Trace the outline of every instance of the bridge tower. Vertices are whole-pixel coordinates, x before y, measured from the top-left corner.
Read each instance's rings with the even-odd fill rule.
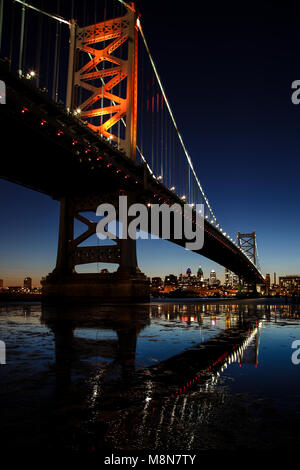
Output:
[[[252,233],[242,233],[238,232],[238,246],[242,249],[243,249],[246,254],[248,254],[256,266],[257,261],[256,242],[256,234],[254,230]]]
[[[125,16],[80,28],[73,19],[70,28],[70,41],[67,92],[66,106],[73,113],[77,113],[81,119],[87,121],[90,128],[101,135],[113,141],[125,151],[126,155],[135,160],[136,154],[137,108],[137,88],[138,36],[137,23],[138,19],[134,3],[129,3],[127,7],[127,12]],[[117,133],[117,125],[121,120],[124,125],[125,133],[124,137]]]
[[[238,237],[238,245],[250,258],[254,263],[256,266],[257,262],[256,240],[256,232],[254,231],[251,233],[242,233],[238,232],[237,239]],[[256,284],[247,284],[246,287],[251,290],[256,291]]]
[[[80,28],[73,19],[70,26],[70,41],[66,107],[100,136],[109,139],[131,159],[136,160],[137,102],[137,63],[138,43],[137,16],[134,3],[129,3],[125,16]],[[109,203],[115,206],[117,215],[119,192],[102,195],[82,193],[78,187],[78,195],[65,195],[60,200],[60,226],[56,268],[42,283],[45,297],[89,297],[144,300],[149,297],[149,281],[138,268],[136,252],[136,241],[131,239],[117,239],[115,245],[99,246],[78,246],[96,232],[96,223],[90,222],[81,212],[95,212],[100,203]],[[116,273],[79,274],[74,270],[77,264],[87,264],[97,262],[120,264]],[[87,228],[85,232],[74,239],[74,225],[75,219],[85,224]],[[127,193],[129,205],[132,194]],[[119,131],[122,120],[123,134]]]

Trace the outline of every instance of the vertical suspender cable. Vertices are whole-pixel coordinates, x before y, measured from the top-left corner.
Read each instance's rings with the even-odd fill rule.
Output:
[[[59,38],[58,24],[56,24],[55,42],[54,59],[53,79],[52,90],[52,99],[55,100],[56,98],[56,87],[57,69],[57,63],[58,57],[57,59],[58,53],[58,36]]]
[[[15,4],[13,4],[12,9],[12,13],[11,30],[10,42],[9,57],[9,66],[11,70],[12,61],[12,58],[14,39],[15,14]]]
[[[164,175],[164,164],[163,166],[164,160],[164,140],[163,123],[164,125],[163,116],[163,107],[162,94],[161,96],[161,166],[160,173],[163,177]]]
[[[36,85],[39,89],[40,71],[41,49],[42,45],[42,30],[43,16],[41,15],[38,20],[38,41],[36,55]],[[42,8],[43,6],[43,1],[42,3]]]
[[[140,23],[139,21],[138,25],[146,50],[152,66],[154,72],[158,83],[165,100],[166,105],[173,123],[178,137],[184,153],[199,188],[202,194],[208,208],[216,224],[217,220],[215,215],[206,196],[198,178],[194,168],[192,162],[191,158],[185,146],[180,132],[177,125],[172,111],[170,105],[168,101],[161,81],[151,54]]]
[[[47,53],[46,72],[46,79],[45,86],[47,93],[49,90],[49,84],[50,64],[50,41],[47,41]],[[48,21],[48,37],[50,37],[51,29],[51,25]]]
[[[1,50],[2,38],[2,34],[3,18],[3,4],[4,0],[0,0],[0,52]]]
[[[22,74],[22,62],[23,52],[24,34],[25,15],[25,8],[26,7],[22,6],[21,19],[20,42],[19,55],[18,69],[18,72],[21,77]]]

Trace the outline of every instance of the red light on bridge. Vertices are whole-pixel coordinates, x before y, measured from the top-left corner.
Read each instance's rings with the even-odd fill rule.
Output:
[[[57,131],[56,135],[59,136],[63,135],[65,133],[61,130],[60,130],[58,131]]]
[[[72,143],[73,147],[74,146],[79,143],[78,142],[77,140],[73,140]]]
[[[45,120],[42,120],[40,123],[41,126],[43,126],[49,123]]]
[[[25,107],[23,107],[21,111],[22,114],[24,114],[24,113],[29,111],[29,109]]]

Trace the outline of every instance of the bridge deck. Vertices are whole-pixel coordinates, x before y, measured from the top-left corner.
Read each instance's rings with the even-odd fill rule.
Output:
[[[153,178],[144,165],[135,162],[92,131],[78,119],[68,113],[63,106],[58,106],[46,95],[31,85],[28,80],[20,79],[9,71],[6,65],[3,61],[0,65],[0,78],[5,81],[7,88],[7,105],[0,105],[0,114],[3,137],[2,143],[4,151],[2,152],[0,177],[48,195],[57,200],[65,196],[74,196],[78,197],[95,196],[100,200],[110,194],[125,191],[130,192],[136,202],[151,203],[183,204],[182,200],[164,185]],[[204,225],[205,235],[203,248],[196,252],[226,267],[249,282],[262,283],[264,278],[244,254],[226,237],[205,219]],[[188,240],[184,238],[179,240],[171,237],[171,241],[183,247]]]

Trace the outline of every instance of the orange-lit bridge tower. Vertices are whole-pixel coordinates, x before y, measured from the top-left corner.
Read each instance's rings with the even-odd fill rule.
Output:
[[[127,4],[127,12],[124,16],[80,28],[73,19],[70,26],[70,43],[66,105],[69,112],[76,115],[98,135],[107,139],[132,160],[136,161],[137,105],[137,74],[138,36],[137,23],[138,19],[134,3]],[[89,220],[82,212],[95,212],[100,203],[109,203],[114,205],[118,218],[118,198],[120,194],[127,195],[129,204],[132,194],[110,188],[103,179],[99,183],[99,193],[83,190],[79,187],[76,194],[66,194],[60,198],[60,223],[57,259],[55,270],[43,281],[43,291],[46,297],[97,297],[122,299],[147,299],[149,295],[149,281],[140,271],[137,264],[136,241],[131,239],[117,239],[111,245],[99,246],[78,246],[96,232],[96,223]],[[100,273],[80,274],[75,272],[75,265],[96,262],[119,264],[118,271],[111,273]],[[76,238],[74,236],[74,226],[75,218],[86,225],[86,231]]]
[[[96,132],[116,142],[119,148],[123,149],[128,156],[135,160],[136,152],[137,108],[137,77],[138,45],[137,16],[134,3],[128,4],[127,14],[124,16],[81,28],[73,20],[71,24],[67,95],[66,106],[72,112],[79,113],[81,118],[88,121],[89,127]],[[124,137],[117,135],[117,125],[123,120],[125,131]],[[83,94],[79,89],[85,89],[85,99],[81,99]],[[81,58],[84,62],[79,65]],[[80,54],[86,56],[79,58]]]

